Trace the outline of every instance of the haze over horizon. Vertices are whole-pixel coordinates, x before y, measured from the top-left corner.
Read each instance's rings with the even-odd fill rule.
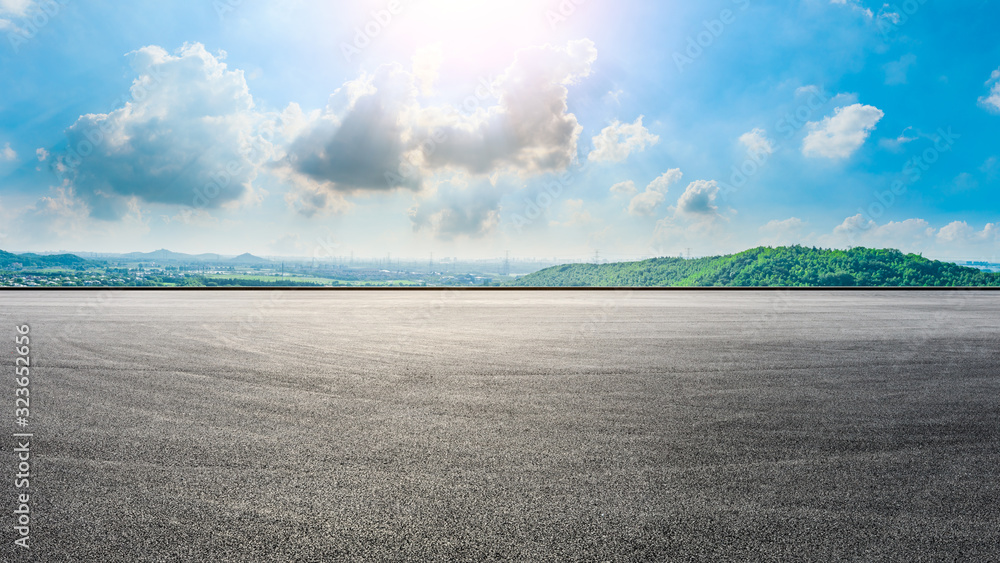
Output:
[[[511,256],[629,259],[657,256],[728,254],[763,245],[896,248],[937,259],[1000,261],[1000,143],[1000,43],[994,38],[1000,7],[992,3],[879,2],[859,0],[661,2],[529,1],[369,0],[338,6],[286,1],[257,4],[236,1],[155,3],[144,0],[122,6],[50,0],[0,0],[0,166],[0,248],[12,251],[147,252],[163,248],[182,253],[275,256],[341,255],[488,258]]]

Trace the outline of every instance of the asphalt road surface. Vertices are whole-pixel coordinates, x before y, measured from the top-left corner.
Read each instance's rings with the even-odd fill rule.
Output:
[[[0,339],[6,342],[0,391],[1,561],[823,561],[1000,560],[1000,293],[962,292],[326,292],[0,292]],[[15,426],[15,326],[30,325],[30,414],[27,427]],[[14,545],[18,509],[19,433],[30,432],[30,551]]]

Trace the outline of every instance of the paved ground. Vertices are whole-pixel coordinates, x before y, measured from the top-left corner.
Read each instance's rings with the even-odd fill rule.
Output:
[[[695,292],[278,293],[0,293],[0,338],[13,339],[15,323],[32,326],[31,552],[13,549],[13,409],[1,411],[1,561],[375,561],[998,560],[1000,543],[1000,293],[725,293]],[[4,375],[0,403],[13,404],[13,376]]]

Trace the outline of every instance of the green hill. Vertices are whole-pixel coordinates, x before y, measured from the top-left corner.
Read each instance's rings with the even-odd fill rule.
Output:
[[[15,264],[19,264],[24,268],[44,268],[61,267],[68,268],[85,267],[92,264],[91,262],[72,254],[52,255],[39,255],[31,253],[21,254],[14,254],[0,250],[0,268],[7,269],[11,268]]]
[[[777,287],[827,286],[919,287],[1000,286],[1000,274],[992,274],[950,263],[930,260],[914,254],[904,254],[898,250],[857,248],[849,250],[827,250],[798,246],[773,248],[761,247],[736,254],[688,260],[680,258],[661,258],[635,262],[598,265],[588,264],[572,264],[549,268],[520,278],[513,285],[533,287]]]

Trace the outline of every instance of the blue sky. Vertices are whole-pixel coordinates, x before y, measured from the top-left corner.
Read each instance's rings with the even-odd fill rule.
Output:
[[[306,2],[237,0],[121,3],[66,0],[0,0],[0,248],[19,251],[146,251],[164,247],[179,251],[322,257],[331,255],[495,257],[509,249],[516,256],[628,259],[685,252],[707,255],[777,244],[895,247],[941,259],[1000,259],[1000,45],[995,32],[1000,6],[985,0],[882,3],[852,0],[659,2],[579,0]]]

